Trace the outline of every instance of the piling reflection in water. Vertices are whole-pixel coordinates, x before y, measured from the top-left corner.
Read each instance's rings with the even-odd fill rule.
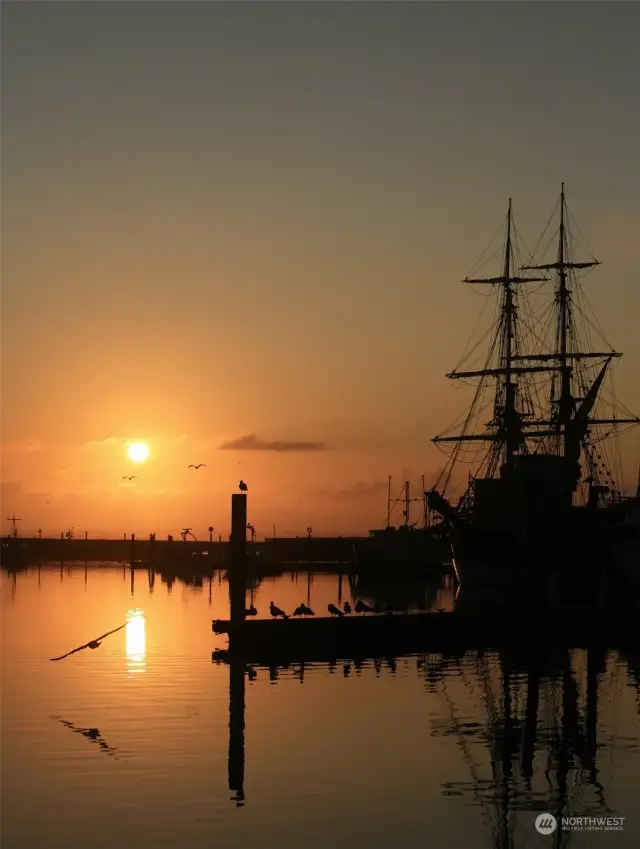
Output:
[[[11,576],[3,578],[7,677],[2,719],[9,729],[3,758],[12,776],[13,794],[3,807],[22,836],[8,846],[43,845],[62,812],[73,822],[81,807],[87,824],[53,839],[52,849],[82,849],[96,830],[114,835],[108,846],[127,845],[125,831],[139,827],[135,842],[140,846],[179,845],[192,849],[206,845],[214,832],[220,845],[262,845],[261,817],[269,812],[272,845],[297,849],[296,842],[323,849],[312,828],[325,816],[332,817],[332,840],[337,849],[353,846],[362,835],[364,845],[414,847],[409,837],[441,828],[445,845],[517,847],[567,844],[567,833],[538,838],[532,823],[537,812],[628,816],[624,834],[613,839],[621,847],[637,846],[633,766],[640,740],[636,695],[640,698],[640,656],[637,650],[587,652],[566,649],[526,651],[460,650],[440,645],[438,653],[421,636],[404,650],[361,643],[362,654],[338,655],[331,640],[323,641],[314,657],[283,645],[279,657],[261,649],[254,655],[218,655],[230,668],[210,668],[211,649],[228,641],[210,632],[210,618],[228,613],[228,583],[218,574],[211,585],[212,599],[179,581],[171,598],[160,580],[151,599],[145,572],[137,572],[135,605],[120,571],[89,566],[86,592],[82,563],[59,586],[59,568],[42,570],[41,590],[36,569],[18,575],[18,596],[11,601]],[[340,599],[336,576],[301,575],[265,581],[253,592],[247,580],[246,607],[253,601],[261,616],[268,617],[270,598],[290,614],[303,599],[318,614]],[[435,594],[419,580],[389,587],[372,578],[344,576],[341,599],[355,605],[356,598],[399,608],[447,607],[444,585]],[[50,664],[43,647],[68,644],[66,611],[76,608],[108,624],[128,621],[124,636],[60,664]],[[31,825],[34,774],[48,797],[43,809],[44,826]],[[59,625],[41,616],[39,639],[24,640],[39,609],[59,605]],[[607,843],[602,835],[574,835],[574,849]],[[79,640],[97,632],[78,623]],[[24,676],[25,662],[43,670],[36,675]],[[531,634],[538,643],[545,626]],[[110,811],[123,810],[116,823]],[[48,755],[38,755],[44,740]]]
[[[134,674],[144,671],[146,666],[145,660],[146,656],[146,640],[144,611],[140,609],[128,610],[125,634],[125,649],[127,660],[127,665],[130,672]]]
[[[600,690],[606,685],[609,691],[618,689],[617,677],[623,658],[629,672],[629,685],[637,685],[633,654],[610,651],[558,649],[523,653],[483,651],[466,652],[461,655],[421,653],[402,657],[332,658],[322,662],[274,662],[261,666],[251,662],[232,646],[212,652],[212,662],[230,666],[229,785],[236,805],[244,805],[245,737],[245,681],[270,686],[305,681],[305,671],[333,673],[340,669],[344,678],[373,672],[375,676],[415,673],[424,679],[425,689],[442,703],[438,718],[431,718],[431,736],[454,738],[469,779],[441,783],[442,796],[455,801],[463,799],[482,808],[495,849],[513,847],[531,831],[531,816],[538,812],[552,812],[560,823],[563,816],[624,816],[625,811],[616,811],[609,802],[597,760],[610,759],[615,749],[640,750],[639,745],[607,733],[607,739],[598,739]],[[460,695],[476,704],[479,710],[472,719],[460,712]],[[566,846],[570,836],[559,827],[552,846]]]

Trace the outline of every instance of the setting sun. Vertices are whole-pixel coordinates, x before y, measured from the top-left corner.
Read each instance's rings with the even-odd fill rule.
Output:
[[[137,463],[143,462],[149,457],[149,448],[144,442],[140,442],[130,444],[128,451],[128,457],[133,461]]]

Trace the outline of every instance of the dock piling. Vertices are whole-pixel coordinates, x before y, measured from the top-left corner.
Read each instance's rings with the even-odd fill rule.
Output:
[[[243,493],[232,494],[231,513],[230,558],[228,573],[230,605],[230,620],[234,625],[242,623],[245,617],[246,577],[246,540],[247,518],[247,496]]]

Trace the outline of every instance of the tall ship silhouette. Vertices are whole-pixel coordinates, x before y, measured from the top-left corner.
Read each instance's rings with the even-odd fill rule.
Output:
[[[622,355],[607,342],[587,298],[581,279],[601,265],[576,237],[563,186],[559,200],[540,239],[528,257],[521,249],[510,200],[504,226],[501,270],[496,277],[467,276],[464,281],[486,297],[485,305],[495,306],[495,319],[484,338],[489,350],[478,342],[447,377],[475,385],[472,402],[459,421],[432,441],[449,455],[439,482],[427,496],[430,508],[443,516],[449,528],[454,563],[462,586],[523,586],[526,581],[573,570],[574,577],[587,575],[590,567],[617,556],[637,585],[640,566],[638,519],[639,496],[625,496],[621,490],[620,436],[640,423],[640,419],[617,401],[613,388],[614,364]],[[464,494],[455,504],[450,491],[461,484]]]

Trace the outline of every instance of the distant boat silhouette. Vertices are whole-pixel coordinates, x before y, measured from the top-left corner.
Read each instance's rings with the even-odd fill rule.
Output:
[[[126,623],[114,629],[85,644],[78,647],[58,657],[50,658],[51,661],[57,661],[77,652],[87,648],[96,649],[100,646],[102,641],[108,636],[126,627]]]
[[[247,492],[248,490],[247,484],[242,480],[241,480],[239,484],[239,488],[241,492]]]
[[[190,468],[198,469],[201,467],[206,467],[206,464],[202,463],[198,463],[200,464],[191,464],[187,467]]]

